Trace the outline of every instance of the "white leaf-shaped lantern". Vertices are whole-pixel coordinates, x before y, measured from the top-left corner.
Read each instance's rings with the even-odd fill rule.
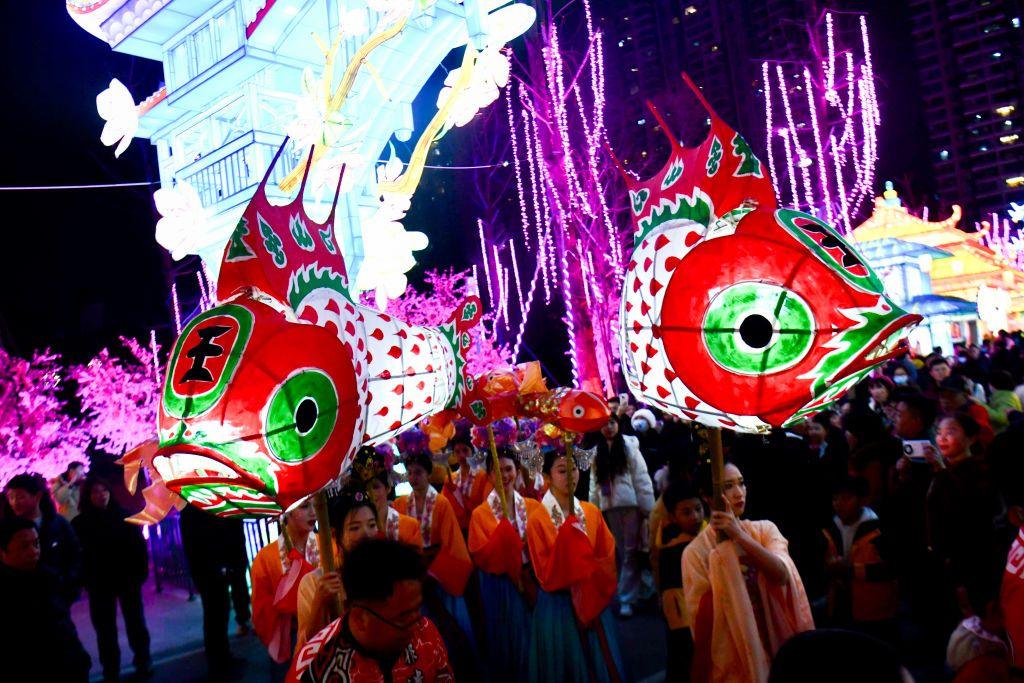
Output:
[[[207,210],[203,207],[198,194],[192,186],[180,181],[175,187],[158,189],[154,194],[154,200],[157,210],[163,216],[156,224],[156,241],[171,253],[172,258],[179,260],[189,254],[196,253],[197,249],[203,245],[209,229],[209,218]]]
[[[111,80],[109,87],[97,95],[96,100],[97,111],[101,118],[106,122],[100,136],[101,141],[106,147],[117,145],[114,151],[115,157],[119,157],[128,147],[138,129],[139,119],[134,99],[128,90],[117,78]]]
[[[363,239],[364,257],[354,287],[358,291],[375,291],[376,306],[381,310],[385,308],[388,300],[401,296],[408,284],[406,273],[414,267],[416,262],[413,252],[425,249],[429,241],[425,233],[406,230],[400,221],[404,218],[410,206],[411,196],[387,193],[383,196],[381,203],[372,217],[363,225]],[[384,165],[377,167],[379,171]]]

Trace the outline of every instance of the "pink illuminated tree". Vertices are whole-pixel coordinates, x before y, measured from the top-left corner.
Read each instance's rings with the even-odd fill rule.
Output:
[[[834,13],[825,11],[815,25],[808,27],[811,57],[805,61],[763,62],[762,67],[762,84],[765,102],[768,165],[778,198],[781,203],[809,212],[848,233],[874,191],[878,130],[881,121],[866,17],[862,14]]]
[[[513,359],[519,357],[529,319],[544,309],[560,309],[574,384],[605,395],[615,392],[618,384],[616,330],[629,222],[618,218],[623,207],[610,205],[618,172],[605,149],[605,78],[602,34],[595,29],[588,0],[584,0],[579,51],[565,46],[564,28],[549,16],[538,19],[538,30],[526,39],[526,59],[514,65],[513,80],[505,94],[506,128],[518,201],[516,216],[503,219],[519,226],[517,230],[499,229],[485,213],[477,225],[481,248],[480,287],[486,303],[495,311],[495,332],[510,342]]]
[[[23,473],[37,473],[49,479],[63,473],[72,461],[88,463],[87,452],[89,437],[79,421],[68,415],[66,400],[61,396],[64,386],[64,379],[59,356],[47,350],[35,353],[27,360],[12,355],[0,346],[0,487],[13,476]]]
[[[451,269],[443,271],[433,270],[425,272],[423,291],[418,291],[410,285],[400,297],[390,300],[385,312],[413,325],[435,326],[447,321],[451,314],[466,297],[477,293],[477,284],[469,271],[455,271]],[[471,333],[473,344],[469,352],[468,373],[475,375],[509,366],[512,355],[508,346],[500,344],[495,338],[494,332],[495,312],[485,312],[482,321]],[[364,292],[363,303],[372,306],[372,298]]]
[[[85,419],[84,424],[86,431],[100,449],[118,456],[157,435],[157,413],[160,396],[162,374],[159,359],[159,349],[155,341],[155,336],[151,336],[149,345],[145,346],[133,339],[121,337],[121,348],[112,353],[105,348],[85,365],[72,367],[71,376],[77,381],[77,393]]]

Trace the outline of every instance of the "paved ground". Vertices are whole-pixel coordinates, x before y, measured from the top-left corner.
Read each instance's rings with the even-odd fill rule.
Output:
[[[155,672],[152,683],[204,683],[207,679],[205,661],[202,648],[202,609],[198,597],[190,601],[186,592],[172,587],[165,587],[162,593],[157,593],[150,581],[144,588],[147,622],[151,635]],[[618,621],[622,647],[631,670],[631,678],[638,683],[659,683],[664,680],[664,628],[655,603],[651,602],[640,607],[632,618]],[[281,680],[271,673],[270,661],[260,641],[254,635],[232,638],[232,648],[235,655],[247,660],[244,681],[252,683],[270,683]],[[101,679],[94,632],[89,621],[87,597],[83,597],[73,608],[72,615],[82,641],[93,660],[92,682]],[[131,672],[131,651],[124,636],[123,625],[119,618],[123,673],[127,678]]]
[[[147,623],[151,637],[151,648],[156,674],[152,683],[199,683],[207,680],[202,640],[202,608],[198,596],[190,600],[187,592],[177,588],[165,586],[161,593],[157,593],[153,582],[149,580],[143,589]],[[246,681],[271,681],[269,661],[262,645],[255,636],[232,638],[232,652],[248,661]],[[97,651],[95,635],[89,619],[87,594],[73,606],[72,615],[82,642],[92,659],[91,681],[99,681],[102,677]],[[132,653],[125,637],[123,623],[119,615],[119,636],[122,658],[122,673],[128,680],[132,671]]]

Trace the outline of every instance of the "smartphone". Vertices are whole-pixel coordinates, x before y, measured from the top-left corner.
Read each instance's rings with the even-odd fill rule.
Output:
[[[628,404],[630,400],[630,395],[627,391],[618,395],[619,403],[622,405]]]
[[[904,456],[913,461],[924,462],[928,459],[926,456],[930,449],[934,448],[929,440],[903,440],[902,445]]]

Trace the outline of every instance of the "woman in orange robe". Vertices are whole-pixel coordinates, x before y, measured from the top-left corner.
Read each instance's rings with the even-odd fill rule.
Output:
[[[588,502],[580,502],[574,495],[579,476],[578,458],[566,456],[565,447],[547,449],[544,455],[543,473],[547,488],[541,507],[528,516],[527,543],[533,567],[540,589],[532,618],[529,663],[529,681],[562,681],[576,683],[623,681],[625,676],[614,617],[608,608],[616,591],[617,579],[614,539],[599,509]]]
[[[441,632],[447,646],[451,663],[457,680],[475,680],[479,677],[473,628],[464,595],[473,567],[466,544],[448,499],[439,495],[429,483],[433,463],[423,438],[423,450],[409,447],[409,442],[416,437],[416,429],[399,439],[408,477],[413,493],[396,499],[394,506],[400,513],[409,515],[419,522],[423,538],[423,550],[428,563],[428,574],[430,578],[424,586],[424,605],[429,616]]]
[[[349,480],[349,486],[362,486],[376,508],[378,533],[380,537],[405,543],[419,550],[424,546],[420,523],[415,519],[400,512],[390,505],[389,498],[394,487],[392,467],[394,463],[394,452],[389,444],[375,447],[365,446],[359,449],[353,464],[352,475]]]
[[[333,603],[337,595],[344,607],[346,601],[341,579],[346,554],[352,551],[363,539],[378,537],[376,509],[363,489],[346,487],[336,496],[329,499],[328,508],[336,570],[325,575],[319,567],[308,573],[300,582],[297,602],[298,634],[296,652],[312,637],[337,617]],[[318,553],[309,553],[314,564],[319,564]]]
[[[486,498],[493,489],[485,470],[473,470],[470,462],[474,452],[468,422],[464,420],[455,422],[456,434],[449,442],[453,454],[458,462],[458,467],[445,482],[442,489],[442,495],[449,501],[464,537],[468,532],[472,513]]]
[[[496,488],[472,514],[469,533],[469,551],[478,569],[484,614],[487,662],[491,682],[508,681],[518,683],[526,679],[529,638],[530,614],[536,591],[525,544],[527,518],[541,507],[538,501],[522,497],[514,488],[519,458],[511,447],[500,447],[498,451],[498,468],[494,467],[493,458],[488,458],[487,462],[492,484],[503,488],[510,515],[506,517],[499,492]]]
[[[746,488],[741,472],[733,463],[725,465],[722,484],[725,511],[713,510],[710,524],[687,547],[683,555],[683,585],[686,607],[692,619],[694,646],[693,680],[714,683],[763,683],[767,680],[772,659],[784,642],[795,634],[815,628],[800,575],[788,553],[788,542],[771,521],[740,520],[745,507]]]
[[[302,578],[315,568],[306,560],[307,544],[315,544],[313,533],[315,517],[311,498],[282,515],[282,530],[276,541],[267,545],[256,554],[251,570],[253,623],[258,636],[267,648],[272,660],[278,664],[288,664],[295,648],[298,604],[298,591]]]

